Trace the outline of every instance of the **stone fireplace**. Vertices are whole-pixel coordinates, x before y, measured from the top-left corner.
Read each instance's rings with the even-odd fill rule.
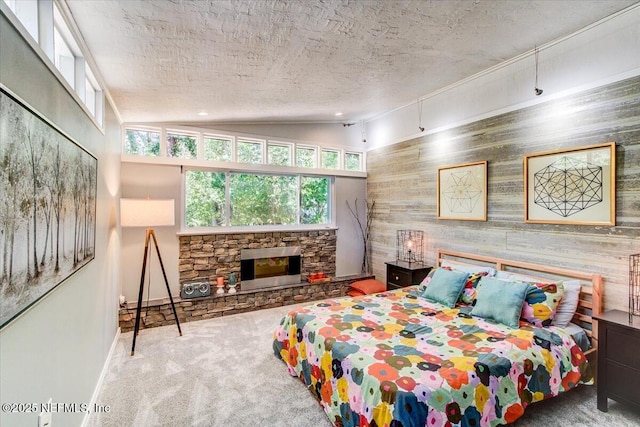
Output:
[[[256,279],[245,275],[242,266],[244,257],[249,259],[257,253],[259,258],[279,257],[278,253],[285,253],[283,248],[298,248],[298,255],[288,256],[289,269],[294,269],[299,262],[299,272],[295,273],[295,277],[290,279],[298,283],[305,282],[310,274],[323,271],[328,277],[335,277],[336,269],[336,235],[335,230],[251,233],[195,235],[180,236],[180,253],[179,262],[180,284],[207,280],[214,288],[217,277],[222,277],[227,285],[230,273],[236,273],[239,285],[238,290],[258,289],[250,281]],[[271,285],[258,284],[259,287],[275,287],[286,285],[273,280]],[[265,249],[274,250],[273,255],[261,256],[259,251]],[[291,257],[300,256],[298,261]]]
[[[232,272],[239,276],[239,291],[235,294],[213,295],[191,299],[174,298],[178,319],[183,322],[207,319],[250,311],[329,298],[345,296],[351,282],[374,277],[360,274],[335,278],[336,248],[336,230],[314,231],[191,235],[180,236],[180,254],[179,261],[180,283],[208,281],[214,288],[218,277],[223,277],[226,285]],[[242,268],[242,262],[249,259],[266,259],[264,269],[258,271],[259,278],[273,279],[285,271],[295,271],[297,261],[299,270],[292,284],[271,283],[260,289],[254,289]],[[168,301],[150,302],[142,319],[141,328],[176,324]],[[120,310],[119,322],[122,332],[133,330],[135,319],[135,304],[133,302]],[[332,280],[326,283],[311,284],[306,281],[310,273],[323,272]],[[299,248],[299,255],[291,255],[285,247]],[[286,263],[273,261],[269,267],[269,259],[287,257]],[[275,248],[277,251],[257,252],[250,251]]]

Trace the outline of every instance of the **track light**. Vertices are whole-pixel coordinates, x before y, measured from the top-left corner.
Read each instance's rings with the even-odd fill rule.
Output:
[[[360,123],[361,127],[362,143],[366,143],[367,142],[366,137],[366,132],[364,119],[363,121],[362,119]]]
[[[355,123],[343,123],[343,127],[349,127],[355,125]]]
[[[535,80],[534,91],[536,96],[540,96],[543,92],[543,90],[538,87],[538,55],[539,51],[536,45],[535,50]]]
[[[418,127],[421,132],[424,132],[425,128],[421,126]]]
[[[418,130],[419,128],[420,132],[424,132],[425,128],[423,127],[421,123],[422,117],[422,104],[423,100],[419,99],[418,99],[417,103],[418,109]]]

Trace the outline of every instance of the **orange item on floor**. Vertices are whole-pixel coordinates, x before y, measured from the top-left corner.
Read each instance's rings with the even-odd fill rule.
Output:
[[[357,281],[350,284],[350,287],[346,294],[352,297],[371,294],[386,291],[386,284],[377,280],[373,279],[367,279],[365,280]]]

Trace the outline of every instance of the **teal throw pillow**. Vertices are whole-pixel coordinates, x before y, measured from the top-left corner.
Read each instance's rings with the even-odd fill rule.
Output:
[[[422,294],[423,297],[434,302],[440,303],[450,308],[454,306],[464,287],[469,273],[448,270],[443,268],[437,268]]]
[[[482,277],[478,285],[476,303],[471,311],[471,315],[493,320],[500,323],[513,328],[518,328],[523,303],[530,285],[527,283],[515,283],[486,277]]]

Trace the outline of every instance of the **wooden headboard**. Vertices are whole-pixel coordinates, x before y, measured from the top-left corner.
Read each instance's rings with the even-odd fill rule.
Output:
[[[578,307],[572,321],[582,327],[591,340],[592,348],[584,354],[589,354],[597,351],[597,321],[593,320],[594,315],[600,314],[602,310],[602,290],[603,280],[602,276],[596,274],[540,265],[521,261],[515,261],[492,257],[439,249],[437,249],[437,262],[439,266],[445,260],[452,262],[492,267],[498,270],[513,272],[542,279],[569,280],[578,280],[582,283]]]

